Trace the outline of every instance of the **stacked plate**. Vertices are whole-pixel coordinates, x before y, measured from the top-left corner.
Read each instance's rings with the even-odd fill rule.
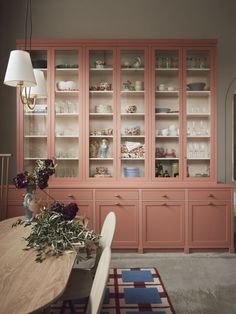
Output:
[[[124,176],[127,177],[138,177],[140,176],[140,172],[138,167],[124,167]]]

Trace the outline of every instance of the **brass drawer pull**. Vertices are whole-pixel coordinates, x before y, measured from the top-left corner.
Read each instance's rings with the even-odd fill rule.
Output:
[[[122,197],[118,194],[113,195],[117,198],[118,198]]]
[[[70,198],[74,198],[73,194],[68,194],[69,199]]]
[[[165,194],[161,196],[164,198],[168,198],[168,195]]]
[[[167,203],[163,203],[160,205],[164,206],[167,206]]]
[[[208,194],[208,197],[214,198],[214,194],[210,194],[212,193]]]
[[[118,202],[114,204],[117,206],[121,206],[122,205]]]
[[[211,206],[215,204],[213,202],[209,202],[209,203],[207,204]]]

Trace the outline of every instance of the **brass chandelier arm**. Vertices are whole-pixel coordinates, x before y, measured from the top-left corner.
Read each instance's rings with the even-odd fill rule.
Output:
[[[30,97],[31,87],[27,88],[23,87],[23,85],[21,84],[17,87],[19,87],[20,97],[20,101],[21,99],[22,104],[27,105],[27,106],[30,110],[34,110],[36,103],[36,96]]]

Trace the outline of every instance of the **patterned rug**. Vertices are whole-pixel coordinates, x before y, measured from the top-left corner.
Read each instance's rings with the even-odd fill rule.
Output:
[[[112,268],[111,267],[102,311],[101,314],[135,314],[141,312],[145,314],[157,313],[162,314],[170,314],[175,312],[159,274],[155,268]],[[76,313],[81,314],[85,312],[85,304],[82,300],[73,302],[76,309]],[[51,308],[51,313],[56,314],[60,313],[60,307],[55,303]],[[70,313],[69,305],[65,313]]]

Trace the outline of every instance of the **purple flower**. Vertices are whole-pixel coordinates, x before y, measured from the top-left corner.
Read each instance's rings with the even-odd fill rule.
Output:
[[[67,205],[64,209],[63,213],[65,220],[72,220],[76,215],[79,209],[76,203],[71,203]]]
[[[26,188],[30,182],[29,175],[30,174],[26,171],[22,172],[18,174],[17,175],[17,176],[13,178],[13,181],[16,187],[16,188],[20,189],[21,188]]]
[[[49,177],[48,173],[47,173],[43,171],[39,171],[37,175],[37,184],[40,189],[43,189],[47,187],[48,185],[48,181]]]
[[[50,210],[52,211],[63,214],[64,219],[67,220],[72,220],[76,215],[79,209],[77,204],[75,203],[69,203],[69,204],[65,206],[63,203],[56,201],[51,205]]]
[[[25,171],[18,174],[17,175],[13,180],[14,184],[15,184],[16,188],[26,188],[30,185],[34,185],[39,187],[40,189],[44,189],[49,186],[48,185],[49,176],[53,175],[55,172],[55,167],[53,162],[50,158],[45,160],[37,160],[36,159],[34,168],[32,172]]]
[[[63,214],[64,212],[64,206],[65,208],[64,204],[58,201],[56,201],[51,205],[50,210],[52,211]]]

